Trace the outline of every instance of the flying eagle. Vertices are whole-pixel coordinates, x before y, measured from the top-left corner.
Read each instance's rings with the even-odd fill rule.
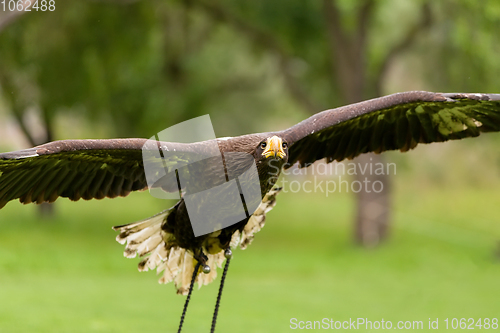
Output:
[[[257,168],[261,195],[255,209],[240,222],[220,230],[196,237],[191,226],[184,198],[180,199],[173,207],[143,221],[114,227],[119,233],[116,240],[125,245],[124,255],[129,258],[137,256],[143,257],[139,264],[139,271],[156,269],[161,274],[160,283],[174,282],[179,294],[186,294],[195,278],[200,286],[213,281],[217,270],[229,254],[228,249],[236,247],[246,248],[255,235],[264,226],[265,215],[275,204],[275,198],[280,189],[274,187],[278,174],[270,172],[270,168],[287,168],[297,163],[303,168],[324,157],[329,162],[350,159],[367,152],[379,153],[389,150],[409,151],[421,143],[440,142],[478,136],[481,132],[500,131],[500,94],[487,94],[437,93],[414,91],[395,94],[321,112],[287,129],[281,131],[246,135],[215,140],[221,153],[245,153],[252,156]],[[147,139],[112,139],[108,140],[68,140],[51,142],[34,148],[0,154],[0,209],[14,198],[25,204],[32,203],[54,202],[58,197],[65,197],[75,201],[126,196],[132,191],[148,189],[144,166],[142,150]],[[193,143],[158,142],[161,147],[180,153],[202,153],[213,140]],[[164,191],[178,191],[177,186],[161,184]]]

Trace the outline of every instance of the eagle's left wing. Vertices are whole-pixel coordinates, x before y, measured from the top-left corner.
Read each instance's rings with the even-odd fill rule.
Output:
[[[500,131],[500,94],[435,93],[420,91],[412,91],[391,95],[321,112],[284,131],[279,133],[289,144],[289,166],[297,162],[302,166],[308,165],[319,159],[326,158],[328,162],[335,160],[340,161],[346,158],[353,158],[363,153],[372,152],[379,153],[389,150],[397,150],[406,151],[415,147],[420,143],[440,142],[478,136],[482,132]]]

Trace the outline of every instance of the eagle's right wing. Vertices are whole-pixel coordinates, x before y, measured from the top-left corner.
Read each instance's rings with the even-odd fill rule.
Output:
[[[127,196],[131,191],[144,190],[148,188],[144,165],[143,146],[149,140],[143,139],[112,139],[108,140],[74,140],[56,141],[32,148],[19,151],[0,154],[0,209],[12,200],[18,199],[23,203],[34,203],[53,202],[59,197],[65,197],[75,201],[81,198],[87,200],[93,199],[112,198],[119,196]],[[154,171],[161,173],[165,167],[175,169],[177,164],[181,166],[186,164],[185,154],[202,154],[205,144],[201,143],[186,144],[149,141],[152,153],[146,159]],[[157,186],[168,192],[178,192],[179,188],[174,174],[164,178]],[[162,152],[158,152],[161,146]]]

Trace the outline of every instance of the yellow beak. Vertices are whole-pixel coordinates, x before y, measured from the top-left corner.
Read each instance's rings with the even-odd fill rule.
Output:
[[[280,158],[284,158],[286,155],[282,147],[282,139],[276,136],[267,139],[267,143],[266,148],[262,154],[264,156],[267,158],[272,157],[270,156],[274,157],[278,156]]]

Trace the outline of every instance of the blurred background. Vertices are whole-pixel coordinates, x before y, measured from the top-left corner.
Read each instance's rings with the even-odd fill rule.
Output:
[[[160,0],[55,1],[52,10],[19,11],[28,1],[6,1],[0,5],[0,152],[21,149],[54,140],[125,137],[148,137],[176,123],[209,113],[218,137],[284,129],[322,110],[400,91],[415,90],[500,93],[500,5],[498,1],[313,0],[237,0]],[[478,138],[419,147],[410,153],[391,152],[357,159],[355,163],[396,163],[397,174],[382,178],[385,190],[379,195],[344,193],[282,193],[264,228],[247,251],[237,250],[230,268],[218,322],[218,331],[281,332],[290,331],[290,319],[309,320],[361,318],[396,321],[440,319],[439,330],[444,330],[444,318],[498,318],[500,289],[500,134],[486,134]],[[142,330],[176,331],[185,297],[175,295],[173,285],[157,285],[155,273],[137,273],[135,260],[125,259],[110,226],[138,221],[174,204],[142,192],[119,199],[73,203],[61,198],[53,206],[24,206],[12,201],[0,213],[0,332],[136,332]],[[189,332],[208,331],[219,281],[194,293],[184,328]]]

